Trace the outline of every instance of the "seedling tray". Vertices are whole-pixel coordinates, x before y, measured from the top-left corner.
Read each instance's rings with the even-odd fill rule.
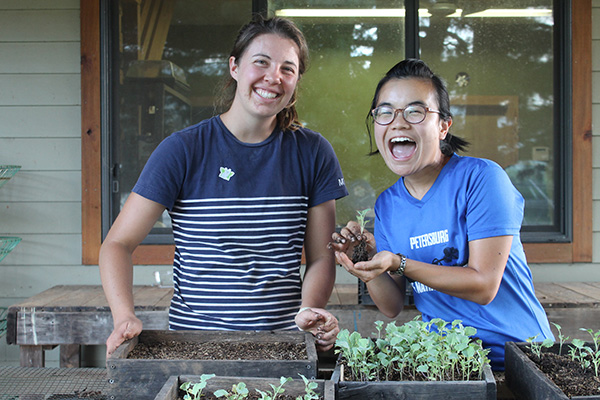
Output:
[[[522,349],[530,344],[523,342],[507,342],[505,345],[505,371],[506,383],[508,387],[515,395],[517,399],[530,400],[566,400],[570,398],[546,375],[544,374]],[[570,399],[579,400],[600,400],[600,395],[595,395],[591,396],[574,396]],[[558,354],[559,344],[555,344],[548,350]],[[563,355],[568,347],[568,342],[563,345]],[[592,342],[585,345],[593,346]]]
[[[272,391],[271,385],[279,386],[279,378],[236,377],[227,377],[217,376],[207,380],[207,385],[203,392],[212,394],[216,390],[221,389],[230,390],[233,385],[243,381],[251,393],[256,393],[256,389],[266,392]],[[155,400],[178,400],[179,386],[186,382],[200,382],[200,376],[173,376],[168,379],[154,399]],[[318,380],[313,380],[318,386],[315,392],[325,400],[334,400],[335,396],[332,381]],[[296,376],[293,380],[284,385],[285,395],[298,396],[305,394],[305,387],[304,382],[300,377]]]
[[[466,399],[479,400],[497,400],[496,383],[492,370],[489,366],[484,367],[484,380],[466,381],[380,381],[372,382],[346,381],[342,380],[342,371],[341,364],[339,361],[331,378],[335,388],[335,398],[339,400],[390,399],[433,400],[443,399],[448,400],[462,400]]]
[[[106,361],[111,398],[116,400],[151,399],[156,395],[170,376],[213,374],[218,376],[281,377],[298,377],[299,373],[312,380],[317,376],[317,356],[314,337],[309,333],[299,331],[295,332],[199,331],[143,331],[139,336],[122,344]],[[250,360],[238,359],[234,360],[172,359],[143,359],[127,358],[138,343],[155,344],[165,343],[166,347],[172,341],[203,343],[254,342],[258,344],[273,345],[278,342],[305,343],[307,359],[293,360]]]

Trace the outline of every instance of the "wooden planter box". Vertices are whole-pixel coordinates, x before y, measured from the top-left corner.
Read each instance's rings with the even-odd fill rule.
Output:
[[[266,392],[272,390],[270,384],[277,386],[279,385],[279,378],[234,377],[227,377],[217,376],[207,380],[207,385],[203,392],[212,394],[215,390],[222,389],[229,390],[235,383],[244,382],[251,393],[255,393],[255,388]],[[200,381],[200,376],[185,375],[187,376],[171,376],[163,386],[154,399],[155,400],[177,400],[180,385],[189,381],[196,382]],[[285,395],[299,396],[305,393],[305,385],[301,378],[296,376],[293,380],[284,385]],[[326,400],[335,400],[334,390],[332,381],[318,380],[313,380],[318,384],[318,388],[314,391]]]
[[[469,381],[385,381],[373,382],[341,381],[341,363],[337,364],[331,379],[335,388],[335,399],[340,400],[351,399],[355,400],[376,399],[400,399],[423,400],[463,400],[468,399],[479,400],[496,400],[496,382],[491,369],[488,365],[484,371],[485,380]]]
[[[280,377],[297,377],[299,373],[310,379],[317,378],[317,356],[314,337],[309,333],[299,331],[295,332],[201,331],[143,331],[139,336],[123,343],[106,361],[110,400],[152,399],[170,376],[213,374],[221,376]],[[204,343],[209,342],[233,343],[252,342],[267,344],[281,342],[306,344],[307,358],[299,360],[256,360],[150,359],[142,359],[126,358],[139,342],[148,344],[167,343],[171,341]]]
[[[559,387],[543,373],[531,359],[526,355],[522,349],[524,347],[528,347],[530,343],[522,342],[507,342],[505,345],[505,374],[506,384],[517,399],[524,400],[535,400],[539,399],[550,400],[556,399],[565,400],[569,399]],[[577,396],[571,397],[571,399],[600,400],[600,396]],[[559,344],[555,344],[549,349],[544,349],[558,354]],[[563,354],[565,349],[568,344],[563,344]]]

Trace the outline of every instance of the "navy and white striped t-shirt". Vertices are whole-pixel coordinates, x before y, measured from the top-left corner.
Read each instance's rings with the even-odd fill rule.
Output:
[[[169,315],[169,329],[281,330],[295,328],[294,318],[301,301],[300,265],[308,208],[347,195],[340,167],[332,147],[320,134],[303,128],[293,132],[276,130],[265,142],[250,144],[241,142],[226,128],[219,117],[214,117],[170,136],[161,143],[150,157],[133,191],[144,197],[164,205],[169,211],[172,219],[175,243],[174,274],[174,292]]]

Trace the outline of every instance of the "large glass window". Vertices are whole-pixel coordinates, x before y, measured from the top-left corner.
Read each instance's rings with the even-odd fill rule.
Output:
[[[561,225],[559,209],[563,202],[561,196],[565,191],[560,187],[555,174],[563,164],[556,140],[560,134],[560,104],[566,100],[558,91],[560,87],[555,77],[560,69],[560,42],[555,42],[557,36],[552,0],[492,0],[483,2],[461,2],[461,7],[431,7],[419,17],[419,40],[420,56],[436,71],[447,80],[454,116],[453,132],[471,142],[470,151],[466,154],[492,159],[503,167],[525,199],[524,231],[558,231]]]
[[[212,115],[215,89],[227,70],[227,57],[237,31],[250,17],[252,12],[267,4],[268,15],[281,15],[294,20],[305,34],[310,48],[310,67],[300,83],[298,109],[300,117],[307,127],[322,133],[332,144],[340,161],[350,195],[338,202],[337,223],[341,226],[354,217],[357,210],[372,208],[378,194],[397,180],[378,156],[368,156],[369,142],[364,123],[377,82],[392,65],[406,57],[421,57],[447,81],[455,116],[452,132],[472,142],[468,155],[493,159],[503,167],[526,199],[524,241],[567,240],[565,207],[568,193],[562,184],[567,162],[562,141],[570,138],[564,122],[562,105],[569,102],[565,81],[569,71],[562,71],[565,35],[557,26],[567,12],[553,7],[552,0],[429,1],[399,0],[308,1],[284,0],[257,1],[245,0],[139,0],[120,0],[111,3],[110,74],[112,78],[110,101],[110,172],[105,180],[105,191],[109,193],[103,227],[106,232],[129,194],[150,153],[163,138],[175,131]],[[158,221],[147,243],[165,243],[171,241],[169,219],[166,215]]]
[[[112,109],[110,196],[111,211],[107,213],[108,221],[105,232],[123,206],[149,156],[161,140],[173,132],[212,116],[215,89],[227,70],[229,52],[239,28],[250,19],[253,4],[246,0],[204,0],[200,1],[168,0],[140,1],[120,0],[111,3]],[[166,243],[172,241],[170,219],[166,211],[156,224],[146,242],[151,243]]]

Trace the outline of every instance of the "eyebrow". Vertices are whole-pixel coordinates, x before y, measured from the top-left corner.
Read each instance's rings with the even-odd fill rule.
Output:
[[[420,105],[426,107],[426,105],[423,101],[417,100],[418,101],[414,101],[406,105],[404,108],[415,105]],[[378,106],[388,106],[392,107],[392,104],[388,102],[383,102],[385,103],[379,103]]]

